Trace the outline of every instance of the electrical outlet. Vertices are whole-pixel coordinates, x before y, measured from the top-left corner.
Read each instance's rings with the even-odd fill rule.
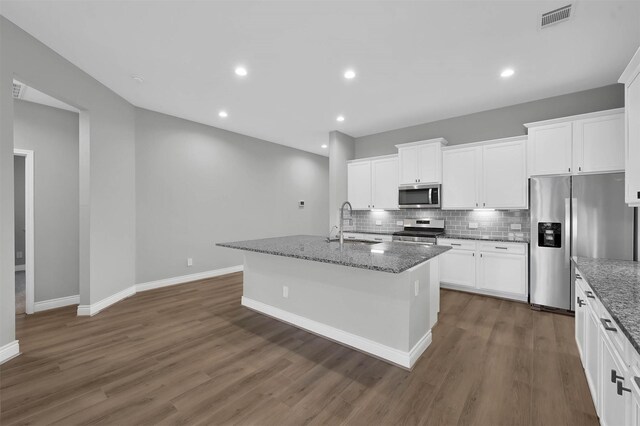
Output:
[[[398,226],[402,226],[404,225],[403,221],[399,220],[397,222],[396,220],[396,225]]]
[[[519,230],[517,231],[521,230],[521,224],[517,223],[513,223],[515,224],[511,224],[510,227],[513,230]]]
[[[478,227],[478,223],[476,222],[470,222],[468,225],[469,228],[472,229],[477,229]]]
[[[382,221],[380,220],[376,220],[376,226],[380,226],[382,225]]]
[[[288,286],[283,286],[282,291],[283,298],[288,298],[289,292],[289,290]]]
[[[16,258],[18,259],[22,259],[23,257],[23,252],[19,251],[17,251],[16,254]]]
[[[193,259],[191,258],[187,258],[187,266],[189,267],[193,265]]]
[[[418,296],[419,292],[419,280],[416,280],[414,283],[414,290],[415,296]]]

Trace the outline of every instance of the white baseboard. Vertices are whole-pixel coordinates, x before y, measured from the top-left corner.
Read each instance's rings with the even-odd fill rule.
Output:
[[[408,353],[333,327],[283,310],[243,296],[241,302],[243,306],[303,329],[361,351],[404,368],[410,369],[430,344],[432,340],[431,330],[430,329]]]
[[[21,271],[26,271],[26,265],[24,264],[20,265],[15,265],[15,270],[16,272]]]
[[[207,271],[193,274],[158,280],[134,285],[123,290],[96,303],[89,305],[78,305],[77,316],[92,316],[112,305],[139,292],[175,285],[182,284],[190,282],[219,276],[242,271],[244,265],[237,265],[235,266]]]
[[[79,295],[70,296],[36,302],[34,304],[34,312],[38,312],[53,309],[71,305],[76,305],[80,303],[80,299]]]
[[[87,305],[78,305],[77,316],[92,316],[112,305],[122,300],[135,294],[136,292],[136,286],[134,285],[123,290],[117,293],[99,301],[93,304]]]
[[[519,294],[509,293],[475,288],[442,282],[440,282],[440,288],[471,293],[481,295],[494,297],[528,303],[528,294],[523,295]]]
[[[234,266],[192,274],[170,278],[147,282],[145,283],[136,284],[136,291],[138,292],[150,290],[194,281],[211,278],[232,273],[243,271],[243,265],[238,265]]]
[[[0,348],[0,364],[1,364],[19,355],[20,354],[19,347],[19,340],[15,340],[1,347]]]

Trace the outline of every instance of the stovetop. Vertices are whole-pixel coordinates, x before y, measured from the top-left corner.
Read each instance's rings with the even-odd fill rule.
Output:
[[[404,236],[417,237],[432,238],[444,235],[444,230],[440,231],[434,231],[414,230],[405,230],[401,231],[395,232],[392,234],[395,236]]]

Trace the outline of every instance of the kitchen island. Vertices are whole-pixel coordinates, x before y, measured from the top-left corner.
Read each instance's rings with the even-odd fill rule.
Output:
[[[439,273],[437,257],[451,247],[427,246],[395,242],[373,244],[349,241],[342,244],[317,236],[298,235],[218,244],[220,246],[244,251],[244,274],[242,304],[249,308],[367,353],[405,368],[411,368],[431,342],[431,329],[437,320],[439,305]]]

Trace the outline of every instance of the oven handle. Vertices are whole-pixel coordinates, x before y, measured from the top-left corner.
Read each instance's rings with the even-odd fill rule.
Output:
[[[428,203],[429,205],[433,204],[432,201],[432,194],[433,188],[429,188],[428,193]]]

